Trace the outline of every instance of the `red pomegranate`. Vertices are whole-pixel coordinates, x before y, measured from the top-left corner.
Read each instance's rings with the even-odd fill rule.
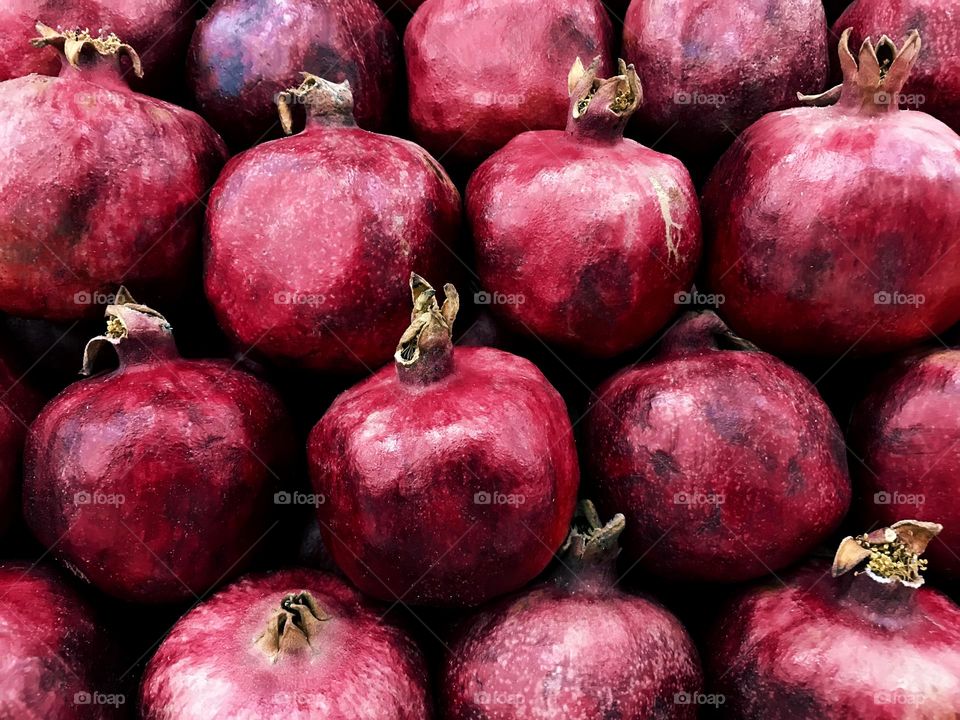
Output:
[[[733,3],[723,0],[632,0],[624,20],[623,55],[636,65],[645,94],[643,106],[637,111],[635,123],[645,138],[662,141],[664,147],[686,159],[712,162],[747,127],[766,113],[797,105],[796,91],[821,92],[828,76],[827,26],[822,0],[743,0]]]
[[[566,543],[560,565],[550,578],[525,591],[492,604],[466,620],[451,639],[441,673],[440,687],[444,720],[526,720],[532,718],[561,718],[565,720],[646,719],[678,720],[696,718],[703,680],[695,647],[680,622],[657,603],[642,597],[629,595],[616,588],[617,539],[625,524],[620,514],[603,527],[591,503],[584,502]]]
[[[125,716],[126,697],[117,685],[116,656],[113,644],[90,604],[80,596],[60,573],[47,566],[7,562],[0,564],[0,717],[21,720],[103,720]]]
[[[577,57],[602,56],[601,73],[609,72],[613,46],[612,28],[601,0],[488,0],[466,3],[461,0],[428,0],[410,22],[404,37],[409,92],[410,122],[418,141],[443,160],[471,168],[523,131],[565,127],[564,113],[569,101],[563,75],[556,69],[569,67]]]
[[[944,720],[955,717],[960,704],[960,608],[937,591],[921,587],[926,561],[918,557],[940,528],[938,524],[906,521],[854,538],[843,539],[832,568],[815,561],[782,581],[749,590],[731,604],[717,629],[709,650],[717,694],[723,696],[730,717],[740,720]]]
[[[922,112],[899,111],[895,102],[921,47],[918,35],[913,33],[899,50],[889,38],[881,38],[876,47],[867,39],[859,53],[859,66],[847,47],[847,32],[839,44],[845,79],[843,87],[811,101],[823,103],[840,96],[836,106],[802,108],[767,115],[747,130],[717,165],[704,193],[708,286],[727,299],[721,311],[734,329],[760,345],[784,354],[839,356],[848,353],[868,354],[896,350],[945,330],[960,319],[960,244],[953,241],[960,235],[960,137],[941,122]]]
[[[545,568],[564,539],[574,508],[579,475],[571,425],[563,400],[534,365],[520,357],[487,347],[452,347],[451,332],[460,302],[452,284],[444,287],[446,299],[441,310],[431,286],[415,273],[410,282],[414,303],[411,324],[402,337],[395,356],[396,368],[386,367],[339,396],[310,434],[308,455],[312,485],[327,501],[317,507],[323,541],[340,569],[365,593],[385,600],[437,606],[471,606],[523,586]]]
[[[122,289],[115,304],[107,307],[107,333],[89,342],[83,365],[88,374],[99,348],[114,345],[120,360],[120,369],[72,385],[46,406],[30,430],[25,455],[24,514],[36,537],[74,572],[103,591],[126,600],[142,602],[171,602],[200,596],[228,575],[238,573],[270,526],[277,474],[290,459],[292,436],[280,400],[268,386],[225,361],[180,359],[169,326],[160,314],[133,301]]]
[[[20,512],[21,457],[28,428],[43,403],[40,395],[27,385],[22,374],[14,370],[5,350],[0,356],[0,539],[5,534]]]
[[[860,506],[865,524],[889,524],[908,511],[921,518],[942,520],[948,530],[932,543],[927,551],[936,574],[960,580],[960,504],[956,501],[960,482],[960,350],[945,349],[916,354],[898,363],[880,378],[856,411],[850,434],[855,453],[862,461],[854,464],[856,484],[862,497]]]
[[[548,342],[587,356],[612,356],[644,343],[677,311],[676,296],[690,288],[701,250],[699,204],[690,176],[680,161],[623,138],[624,125],[642,100],[635,70],[620,61],[620,75],[607,79],[597,78],[600,57],[586,71],[578,58],[569,75],[571,102],[566,131],[548,130],[522,133],[478,168],[467,186],[467,208],[476,249],[476,262],[483,289],[492,307],[516,330],[529,332]]]
[[[397,112],[398,89],[401,78],[399,40],[395,30],[372,0],[217,0],[198,26],[191,43],[189,61],[189,79],[202,114],[215,126],[234,147],[247,147],[281,134],[274,108],[277,96],[296,81],[302,70],[337,81],[348,80],[355,93],[357,123],[368,130],[380,130],[391,126],[391,116]]]
[[[460,195],[442,168],[419,146],[401,139],[365,131],[355,126],[349,84],[337,85],[307,74],[303,85],[280,96],[281,115],[287,128],[292,128],[292,104],[307,106],[307,128],[296,136],[259,146],[231,160],[212,192],[208,216],[205,281],[207,296],[223,329],[242,347],[282,364],[354,373],[370,371],[390,359],[392,342],[406,324],[406,295],[394,280],[418,266],[441,272],[454,264],[451,249],[459,240]]]
[[[113,33],[122,38],[138,51],[145,69],[144,79],[140,80],[131,73],[127,76],[136,88],[163,89],[171,84],[171,79],[182,74],[182,61],[193,29],[196,3],[191,0],[4,0],[0,13],[0,81],[35,73],[56,76],[61,68],[60,57],[52,48],[30,50],[30,40],[35,37],[35,24],[39,21],[57,28],[89,28],[96,32]]]
[[[430,710],[425,663],[411,637],[383,621],[381,612],[337,577],[318,571],[295,569],[244,577],[192,609],[172,629],[147,666],[141,687],[140,710],[142,720],[210,720],[214,718],[284,718],[288,720],[429,720]]]
[[[56,321],[95,315],[97,304],[122,281],[152,297],[176,298],[183,293],[196,273],[203,209],[202,200],[226,157],[221,138],[199,117],[179,107],[128,90],[121,61],[128,57],[137,75],[142,71],[137,53],[114,36],[94,38],[83,32],[60,33],[40,24],[37,45],[56,47],[65,53],[59,78],[33,75],[0,83],[0,132],[5,138],[0,184],[4,190],[0,210],[0,231],[6,248],[0,260],[0,311]]]
[[[713,312],[688,313],[665,337],[654,360],[626,369],[602,386],[586,420],[586,469],[602,511],[621,510],[628,520],[624,544],[628,557],[646,571],[669,579],[731,582],[753,578],[786,566],[802,557],[836,528],[848,508],[851,491],[842,436],[835,419],[807,379],[777,359],[733,335]]]
[[[867,37],[885,34],[892,37],[903,37],[913,30],[919,31],[924,40],[924,47],[900,96],[901,106],[918,109],[933,115],[960,132],[960,70],[954,60],[960,53],[960,6],[952,0],[857,0],[841,16],[834,26],[834,33],[838,36],[848,28],[852,29],[851,37],[855,45]]]

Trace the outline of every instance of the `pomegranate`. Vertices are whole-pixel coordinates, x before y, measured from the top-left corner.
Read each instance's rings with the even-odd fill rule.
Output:
[[[107,333],[90,341],[84,359],[84,372],[89,373],[99,349],[112,344],[121,362],[118,370],[74,384],[45,407],[29,432],[25,454],[24,515],[37,538],[78,575],[111,595],[137,602],[171,602],[200,596],[229,574],[239,572],[269,528],[276,477],[291,453],[291,434],[280,400],[266,384],[220,360],[183,360],[177,354],[170,327],[160,314],[134,302],[122,288],[115,305],[107,306]]]
[[[0,205],[0,231],[6,247],[0,262],[0,312],[54,320],[76,319],[94,314],[98,303],[122,280],[149,295],[174,298],[185,292],[196,269],[203,211],[202,200],[225,158],[225,148],[216,133],[199,117],[181,108],[128,90],[120,60],[128,57],[136,74],[142,73],[138,54],[114,36],[96,38],[79,31],[61,33],[38,23],[38,46],[55,46],[65,54],[59,78],[33,75],[0,83],[0,135],[5,137],[0,175],[3,201]]]
[[[392,350],[388,337],[400,334],[405,324],[405,293],[395,285],[395,276],[408,274],[415,265],[439,272],[454,264],[450,248],[457,244],[460,220],[460,195],[442,168],[421,147],[401,139],[365,131],[355,126],[349,84],[334,84],[308,74],[303,85],[280,96],[281,115],[288,130],[293,127],[292,105],[303,104],[307,109],[307,128],[296,136],[259,146],[231,160],[214,188],[207,217],[206,293],[222,327],[242,347],[279,363],[312,369],[361,373],[388,361]]]
[[[829,410],[807,379],[777,359],[733,335],[713,312],[690,313],[667,333],[654,360],[626,369],[602,385],[586,419],[587,469],[601,510],[621,509],[627,519],[624,547],[630,559],[647,571],[670,579],[729,582],[749,579],[786,566],[802,557],[836,528],[848,508],[851,492],[842,435]]]
[[[28,427],[40,409],[42,402],[40,395],[25,383],[23,375],[15,371],[4,351],[0,356],[0,537],[4,536],[20,513],[21,456]]]
[[[621,514],[602,527],[592,503],[583,502],[565,545],[559,568],[549,579],[519,594],[498,601],[465,621],[455,632],[444,661],[440,680],[444,720],[518,720],[532,718],[563,718],[567,720],[696,719],[702,680],[696,649],[680,622],[660,605],[645,598],[629,595],[616,588],[617,539],[625,524]]]
[[[5,0],[0,11],[0,81],[35,73],[57,76],[61,67],[60,57],[52,48],[29,50],[29,42],[34,36],[35,24],[38,20],[55,27],[81,28],[87,27],[118,35],[139,51],[146,72],[143,80],[129,76],[134,86],[153,90],[168,89],[172,76],[178,77],[182,72],[182,59],[186,51],[194,23],[196,2],[189,0]]]
[[[913,30],[919,31],[923,38],[924,48],[913,69],[899,99],[902,106],[922,110],[942,120],[960,133],[960,70],[956,66],[955,59],[960,52],[960,7],[952,0],[855,0],[834,24],[834,33],[839,36],[847,27],[852,29],[851,37],[854,43],[861,42],[863,38],[884,33],[892,37],[903,37]]]
[[[413,17],[404,36],[412,129],[419,142],[446,161],[472,168],[521,132],[549,128],[563,129],[568,101],[564,78],[556,69],[569,67],[577,57],[602,56],[601,73],[609,72],[613,46],[612,27],[601,0],[488,0],[466,3],[461,0],[429,0]]]
[[[336,576],[312,570],[294,569],[244,577],[194,608],[175,625],[147,666],[141,688],[140,707],[142,720],[209,720],[213,718],[286,718],[290,720],[428,720],[430,713],[426,667],[418,649],[407,633],[382,621],[381,612]]]
[[[645,91],[644,104],[637,112],[635,123],[644,137],[663,142],[663,147],[691,161],[711,162],[746,128],[764,114],[796,105],[796,91],[821,92],[828,75],[827,25],[822,0],[748,0],[731,3],[726,0],[633,0],[624,19],[623,53],[637,68]]]
[[[116,655],[114,647],[93,609],[58,571],[46,566],[6,562],[0,564],[0,717],[27,720],[101,720],[118,717],[126,704],[126,697],[116,685]]]
[[[472,227],[479,278],[492,306],[515,330],[524,330],[548,342],[586,356],[612,356],[645,342],[677,311],[676,296],[691,286],[701,248],[699,204],[690,176],[680,161],[623,138],[624,125],[642,100],[635,70],[620,61],[620,75],[607,79],[598,78],[599,57],[586,71],[578,58],[569,75],[571,102],[566,131],[544,130],[520,134],[480,166],[467,186],[467,210]]]
[[[854,464],[857,487],[863,497],[860,505],[865,524],[888,524],[907,511],[922,518],[943,520],[948,530],[927,548],[936,574],[960,580],[960,543],[960,510],[956,502],[960,469],[960,349],[943,349],[937,351],[917,353],[899,362],[879,379],[856,411],[851,429],[851,443],[860,462]]]
[[[848,32],[839,45],[845,80],[842,88],[809,100],[821,104],[840,97],[836,106],[800,108],[767,115],[748,129],[719,162],[704,192],[708,286],[727,299],[721,311],[734,329],[762,346],[784,354],[839,356],[848,353],[870,354],[899,349],[940,332],[960,320],[960,245],[953,240],[960,235],[960,137],[941,122],[922,112],[900,111],[891,99],[898,97],[920,49],[920,37],[913,32],[900,49],[886,36],[876,46],[865,40],[858,62],[847,48]]]
[[[564,539],[574,508],[579,475],[571,425],[563,400],[533,364],[515,355],[485,347],[457,347],[455,356],[450,336],[460,301],[452,284],[444,286],[445,302],[439,307],[433,288],[415,273],[410,281],[414,305],[411,322],[397,349],[394,368],[388,366],[340,395],[309,435],[308,456],[312,485],[327,501],[317,507],[323,541],[340,569],[366,594],[386,600],[438,606],[471,606],[523,586],[545,568]]]
[[[202,114],[236,147],[247,147],[281,134],[274,108],[277,96],[295,81],[302,70],[339,81],[348,80],[355,93],[357,123],[368,130],[380,130],[389,127],[391,115],[397,111],[400,76],[400,47],[396,31],[372,0],[217,0],[198,26],[190,46],[189,80]]]
[[[719,625],[709,651],[718,694],[724,697],[731,717],[748,720],[939,720],[954,717],[960,705],[960,608],[939,592],[921,587],[926,561],[918,557],[941,526],[931,523],[903,521],[867,534],[843,539],[831,569],[821,562],[810,563],[779,583],[753,588],[732,603]]]

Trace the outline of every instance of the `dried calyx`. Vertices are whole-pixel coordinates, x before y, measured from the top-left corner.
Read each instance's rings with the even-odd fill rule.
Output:
[[[59,31],[38,21],[35,27],[40,36],[31,40],[31,44],[38,48],[48,46],[57,47],[62,53],[71,67],[79,68],[86,57],[103,58],[117,58],[125,54],[131,60],[133,70],[137,77],[143,77],[143,71],[140,57],[133,47],[123,42],[114,34],[93,36],[88,29]]]
[[[927,561],[920,557],[931,540],[942,531],[942,526],[936,523],[908,520],[895,523],[888,528],[884,528],[855,537],[847,537],[841,542],[835,557],[832,570],[834,578],[854,570],[856,574],[864,573],[880,584],[899,583],[907,587],[916,588],[925,583],[921,573],[926,570]]]
[[[121,286],[117,292],[113,302],[105,309],[106,329],[104,334],[91,339],[85,347],[81,375],[89,375],[101,349],[108,345],[117,348],[132,334],[137,341],[137,349],[164,357],[175,351],[172,338],[172,327],[163,315],[149,307],[137,303],[126,288]]]
[[[682,355],[701,351],[718,350],[738,350],[754,352],[760,350],[756,345],[732,332],[720,317],[710,310],[688,312],[666,333],[660,342],[659,356]]]
[[[593,503],[589,500],[584,500],[579,503],[569,534],[559,553],[569,568],[576,570],[575,566],[588,566],[608,563],[616,559],[620,552],[619,539],[625,527],[625,518],[623,514],[617,513],[608,523],[603,524]]]
[[[346,126],[355,126],[355,120],[353,114],[354,102],[349,82],[333,83],[307,72],[301,72],[304,79],[300,86],[286,90],[278,95],[277,100],[278,111],[285,134],[292,134],[294,130],[293,107],[300,105],[306,107],[307,123],[316,122],[329,125],[334,124]]]
[[[281,601],[279,609],[270,617],[264,630],[255,640],[255,645],[269,657],[271,662],[275,662],[285,654],[301,652],[313,647],[322,628],[323,623],[328,621],[332,618],[320,608],[311,594],[307,590],[286,595]]]
[[[869,37],[864,40],[861,46],[858,59],[854,57],[849,48],[850,28],[842,34],[839,45],[839,55],[843,76],[843,83],[819,95],[804,95],[798,92],[798,98],[807,105],[822,106],[834,104],[867,113],[878,113],[898,110],[901,93],[921,49],[921,40],[918,30],[912,30],[900,48],[884,34],[875,47]]]
[[[619,59],[619,75],[606,79],[597,77],[601,60],[598,56],[586,69],[578,57],[568,75],[568,91],[572,100],[567,130],[578,135],[589,135],[611,139],[621,138],[627,122],[642,101],[642,91],[635,68]]]
[[[419,275],[411,272],[410,285],[413,301],[411,323],[400,339],[395,355],[395,361],[401,380],[418,383],[431,382],[451,372],[453,359],[452,330],[459,308],[459,295],[452,284],[445,284],[444,289],[445,298],[442,308],[438,303],[435,290]]]

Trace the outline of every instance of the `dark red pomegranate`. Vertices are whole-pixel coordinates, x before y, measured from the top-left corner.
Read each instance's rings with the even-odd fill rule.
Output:
[[[295,83],[302,70],[339,82],[348,80],[355,94],[357,124],[369,130],[382,130],[391,126],[391,116],[396,113],[401,76],[399,40],[395,30],[372,0],[218,0],[198,25],[190,47],[189,79],[202,114],[215,126],[234,147],[247,147],[281,134],[275,111],[276,96]]]
[[[89,342],[83,365],[88,373],[99,348],[114,345],[120,360],[120,369],[72,385],[46,406],[30,430],[25,455],[24,514],[36,537],[74,572],[103,591],[129,601],[166,602],[198,597],[224,578],[241,571],[270,527],[277,475],[290,459],[292,436],[280,400],[266,384],[219,360],[184,360],[178,356],[169,324],[157,312],[133,302],[122,289],[116,304],[107,307],[107,333]]]
[[[14,370],[5,350],[0,356],[0,539],[5,534],[20,512],[20,486],[22,473],[21,460],[27,430],[42,405],[42,399],[26,382],[22,374]]]
[[[209,720],[213,718],[283,718],[291,720],[430,720],[426,667],[417,646],[406,633],[382,620],[382,612],[334,575],[311,570],[293,569],[242,578],[191,610],[172,629],[147,666],[141,687],[140,716],[143,720]]]
[[[845,79],[842,87],[811,101],[822,103],[840,97],[836,106],[801,108],[768,115],[749,128],[718,164],[704,192],[705,246],[709,249],[706,274],[711,290],[727,298],[721,312],[734,329],[764,347],[784,354],[840,356],[849,353],[877,353],[907,346],[950,327],[960,319],[960,211],[960,136],[926,113],[898,110],[896,101],[921,46],[914,32],[899,50],[889,38],[864,43],[857,62],[847,48],[847,33],[839,44]]]
[[[587,418],[585,459],[597,503],[603,512],[622,511],[628,520],[623,544],[629,559],[647,571],[673,580],[738,581],[753,578],[786,566],[802,557],[836,528],[848,508],[851,492],[842,435],[829,410],[807,379],[777,359],[733,335],[713,312],[690,313],[667,333],[654,360],[628,368],[602,385]]]
[[[58,571],[46,566],[7,562],[0,564],[0,717],[21,720],[102,720],[126,716],[127,699],[118,686],[115,649],[106,630],[90,606]]]
[[[960,71],[955,60],[960,52],[960,5],[953,0],[855,0],[834,24],[834,33],[838,36],[848,28],[852,28],[851,38],[855,46],[867,37],[885,34],[891,37],[903,37],[913,30],[918,30],[923,39],[924,47],[899,98],[903,107],[921,110],[938,118],[960,133]]]
[[[55,47],[65,53],[59,78],[33,75],[0,83],[0,133],[5,138],[0,187],[6,188],[0,206],[0,232],[6,248],[0,261],[0,311],[56,321],[95,315],[102,300],[122,281],[152,297],[176,298],[186,290],[197,271],[204,196],[226,157],[221,139],[199,116],[175,106],[128,90],[121,61],[128,57],[136,74],[141,74],[137,52],[113,36],[96,38],[77,32],[60,33],[38,24],[42,36],[36,44]]]
[[[365,131],[354,125],[350,87],[307,75],[303,85],[282,95],[280,106],[286,128],[291,128],[293,104],[307,106],[307,128],[296,136],[259,146],[231,160],[212,192],[208,216],[205,280],[207,296],[223,329],[242,347],[279,363],[319,370],[370,372],[391,357],[392,341],[406,325],[406,294],[395,279],[420,266],[439,273],[455,265],[451,251],[459,239],[460,195],[440,165],[422,148],[406,140]]]
[[[56,76],[61,68],[60,58],[52,48],[30,49],[30,40],[36,36],[35,24],[39,21],[56,28],[90,28],[93,32],[115,33],[138,51],[145,69],[144,79],[140,80],[129,73],[128,77],[135,87],[154,89],[167,87],[182,74],[182,63],[194,25],[196,3],[191,0],[5,0],[0,9],[0,81],[35,73]]]
[[[586,71],[578,58],[569,75],[570,106],[566,131],[546,130],[524,133],[514,138],[476,171],[467,186],[467,208],[476,249],[476,262],[486,301],[516,330],[530,332],[545,341],[588,356],[612,356],[644,343],[677,311],[676,296],[690,288],[701,250],[699,203],[690,176],[680,161],[623,138],[624,125],[642,100],[635,69],[620,62],[620,75],[607,79],[598,78],[599,57]]]
[[[940,528],[938,524],[906,521],[854,538],[844,538],[831,569],[825,562],[813,562],[784,579],[749,590],[731,604],[710,645],[710,663],[718,694],[725,698],[724,708],[737,720],[944,720],[955,717],[960,704],[960,608],[936,590],[921,587],[926,561],[918,557]]]
[[[629,595],[616,588],[617,539],[625,524],[620,514],[603,527],[591,503],[584,502],[567,539],[561,561],[553,576],[532,588],[492,604],[465,621],[448,644],[440,681],[444,720],[525,720],[531,718],[562,718],[566,720],[600,720],[695,719],[702,694],[701,670],[695,647],[680,622],[660,605],[643,597]]]
[[[526,359],[492,348],[451,346],[451,331],[460,303],[453,285],[444,286],[445,301],[440,309],[433,289],[418,275],[410,276],[414,303],[411,324],[403,335],[395,356],[396,368],[388,366],[339,396],[311,433],[307,446],[313,489],[327,498],[317,509],[324,543],[339,567],[364,593],[386,600],[438,606],[470,606],[521,587],[543,570],[564,539],[574,508],[579,475],[571,425],[564,402],[538,369]]]
[[[613,49],[612,25],[600,0],[487,0],[465,4],[462,0],[429,0],[413,17],[404,35],[412,129],[420,143],[443,160],[472,168],[519,133],[530,130],[564,127],[568,98],[562,68],[569,68],[576,58],[602,56],[601,74],[608,73]]]
[[[637,112],[634,123],[645,138],[661,141],[666,149],[688,159],[711,161],[735,141],[736,136],[764,114],[797,105],[796,92],[819,93],[824,87],[828,72],[827,26],[822,0],[741,0],[732,4],[726,0],[674,0],[665,3],[658,0],[633,0],[624,19],[623,53],[636,66],[645,92],[643,105]]]
[[[913,355],[899,362],[879,379],[856,411],[851,429],[851,443],[860,462],[854,464],[856,486],[862,497],[859,505],[865,524],[886,525],[908,512],[921,519],[944,521],[947,530],[926,549],[936,574],[960,580],[960,508],[956,500],[960,483],[960,350],[945,349]]]

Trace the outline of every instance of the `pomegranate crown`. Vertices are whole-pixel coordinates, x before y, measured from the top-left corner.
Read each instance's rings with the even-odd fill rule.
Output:
[[[395,355],[395,361],[402,378],[414,378],[420,382],[438,379],[450,371],[452,364],[452,333],[455,320],[459,310],[459,296],[453,284],[444,285],[445,300],[441,308],[436,298],[436,292],[426,280],[415,273],[410,273],[410,286],[413,302],[411,323],[401,337]]]
[[[308,590],[285,595],[280,602],[280,606],[271,616],[264,631],[255,639],[255,645],[268,656],[271,662],[277,662],[283,655],[304,651],[312,646],[324,622],[330,620],[331,616],[323,611]]]
[[[805,105],[824,106],[836,103],[842,106],[869,112],[882,112],[898,109],[901,92],[918,57],[921,47],[921,39],[918,30],[911,31],[900,48],[886,35],[881,36],[875,47],[869,36],[863,40],[857,59],[850,50],[849,43],[852,29],[847,28],[839,40],[839,56],[843,77],[843,83],[821,94],[808,96],[798,93],[798,97]]]
[[[598,55],[586,69],[578,56],[568,75],[568,90],[571,100],[567,131],[582,135],[594,135],[600,137],[614,138],[621,137],[626,123],[642,102],[642,90],[634,66],[619,60],[619,74],[610,78],[599,78],[598,73],[601,59]]]
[[[292,134],[294,123],[292,110],[295,105],[304,105],[307,109],[308,117],[337,119],[344,124],[354,124],[353,114],[354,102],[349,82],[334,83],[307,72],[302,72],[303,80],[298,87],[288,89],[277,96],[277,104],[282,126],[286,134]]]
[[[858,568],[874,580],[884,584],[898,582],[905,586],[915,588],[919,587],[925,582],[921,574],[927,568],[927,561],[920,557],[932,539],[942,531],[942,524],[912,520],[903,520],[890,526],[855,537],[849,536],[843,539],[837,551],[831,572],[835,578]]]
[[[71,66],[78,68],[85,52],[91,51],[102,57],[118,56],[125,54],[130,58],[135,76],[143,78],[142,60],[132,46],[123,42],[114,34],[93,36],[88,29],[80,29],[60,31],[38,21],[35,27],[40,36],[32,39],[31,44],[35,47],[53,46],[60,50]]]
[[[118,290],[112,303],[107,306],[104,314],[107,320],[105,333],[90,339],[85,347],[81,375],[91,375],[93,366],[101,349],[107,346],[118,347],[132,332],[136,333],[141,345],[148,349],[150,336],[159,336],[164,345],[172,335],[172,326],[160,313],[144,305],[138,304],[127,289],[121,286]]]
[[[619,539],[626,525],[625,516],[620,513],[615,514],[608,523],[603,524],[592,501],[584,500],[579,503],[569,533],[561,550],[567,561],[586,565],[615,559],[619,554]]]

